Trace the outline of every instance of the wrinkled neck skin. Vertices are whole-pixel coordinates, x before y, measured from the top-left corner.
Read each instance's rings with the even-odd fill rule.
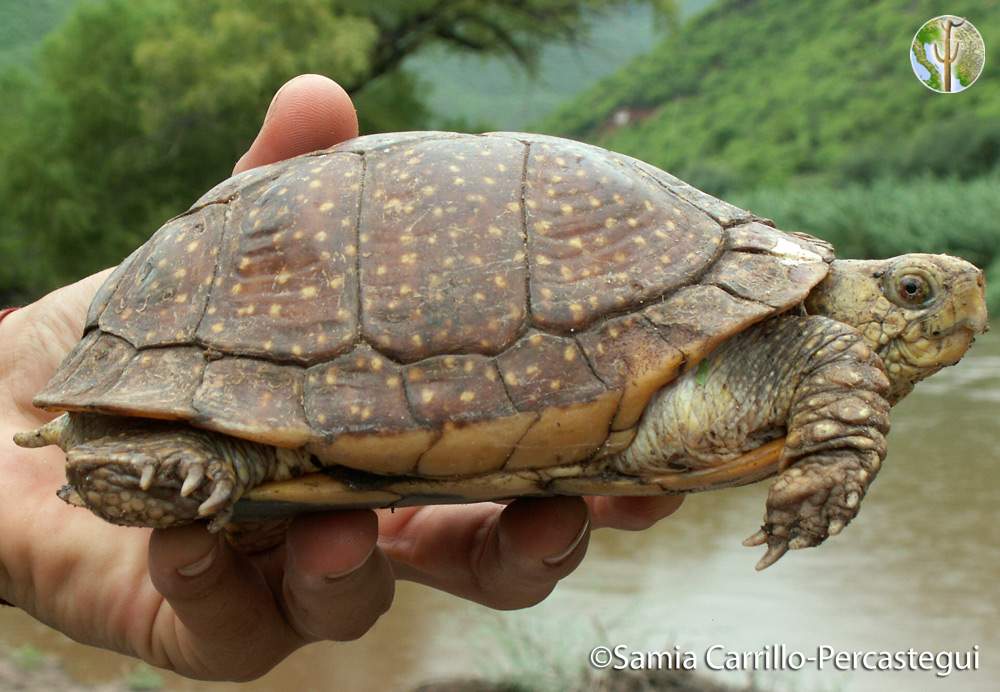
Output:
[[[917,382],[960,360],[971,344],[975,335],[988,329],[983,274],[977,268],[961,259],[944,255],[911,254],[885,260],[838,260],[832,263],[830,273],[810,295],[805,304],[807,313],[827,316],[856,327],[866,342],[882,359],[891,383],[888,399],[894,404],[911,392]],[[912,276],[920,277],[931,288],[928,300],[908,304],[901,281]]]

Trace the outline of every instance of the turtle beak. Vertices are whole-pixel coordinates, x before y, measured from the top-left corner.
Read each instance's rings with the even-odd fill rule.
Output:
[[[985,279],[983,271],[979,271],[975,283],[969,281],[956,296],[956,312],[960,316],[959,325],[968,329],[975,335],[987,332],[989,328],[987,306],[985,295]]]

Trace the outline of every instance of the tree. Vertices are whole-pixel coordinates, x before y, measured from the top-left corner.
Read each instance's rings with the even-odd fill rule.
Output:
[[[420,99],[419,80],[404,69],[406,58],[433,44],[445,44],[460,50],[511,57],[529,68],[536,62],[541,40],[575,39],[595,13],[628,0],[382,0],[260,0],[251,4],[233,0],[105,0],[81,3],[42,48],[35,81],[11,73],[0,77],[4,139],[0,146],[0,253],[31,260],[0,265],[0,295],[31,294],[116,262],[210,186],[225,177],[258,128],[261,112],[278,86],[299,72],[322,72],[336,77],[356,98],[365,131],[427,127],[429,116]]]

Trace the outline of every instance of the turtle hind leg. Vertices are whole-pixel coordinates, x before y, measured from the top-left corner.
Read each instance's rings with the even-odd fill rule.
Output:
[[[220,454],[209,434],[193,430],[153,429],[91,439],[67,450],[67,485],[59,495],[73,504],[81,502],[99,516],[115,524],[162,528],[190,523],[202,517],[213,516],[213,528],[219,528],[228,521],[232,506],[246,488],[232,462]]]
[[[67,484],[58,495],[72,504],[85,506],[99,516],[115,524],[161,528],[190,523],[202,518],[211,518],[210,530],[216,531],[227,524],[232,515],[234,505],[247,490],[276,475],[289,472],[289,464],[308,459],[307,454],[238,439],[178,423],[86,414],[71,414],[60,444],[67,452]]]

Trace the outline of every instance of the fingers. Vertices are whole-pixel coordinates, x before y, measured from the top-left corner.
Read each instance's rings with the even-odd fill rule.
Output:
[[[287,563],[283,588],[288,618],[295,630],[307,641],[326,639],[344,641],[356,639],[369,630],[392,603],[395,579],[389,561],[376,546],[378,535],[378,519],[372,511],[352,511],[300,517],[292,524],[287,537]]]
[[[533,606],[550,593],[558,581],[574,570],[584,556],[589,536],[589,517],[586,504],[580,498],[552,498],[548,499],[519,499],[504,507],[491,503],[453,507],[429,507],[383,515],[383,538],[380,544],[395,564],[397,577],[413,580],[495,608],[510,609]]]
[[[268,108],[261,130],[248,151],[235,165],[234,174],[256,167],[328,147],[358,135],[357,116],[349,95],[335,82],[321,75],[308,74],[293,78],[279,89]]]
[[[616,497],[612,496],[587,498],[591,513],[593,528],[612,528],[636,531],[647,529],[660,520],[674,513],[682,505],[684,495],[664,495],[645,497]]]
[[[248,680],[260,676],[304,642],[287,623],[279,605],[259,571],[242,555],[233,550],[220,536],[209,533],[201,524],[153,531],[149,546],[149,573],[154,586],[166,599],[176,618],[158,618],[155,626],[174,631],[165,631],[154,637],[164,648],[161,654],[171,668],[182,674],[205,679]]]

